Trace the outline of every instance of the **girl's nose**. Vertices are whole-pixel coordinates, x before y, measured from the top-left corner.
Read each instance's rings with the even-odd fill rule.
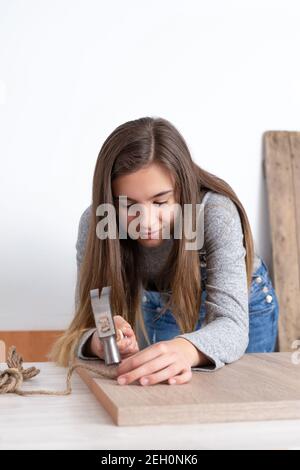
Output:
[[[156,209],[150,206],[145,208],[144,209],[141,215],[140,223],[141,229],[141,233],[145,234],[159,230],[159,220],[158,213]]]

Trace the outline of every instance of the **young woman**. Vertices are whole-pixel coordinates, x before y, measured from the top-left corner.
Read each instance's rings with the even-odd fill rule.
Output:
[[[146,117],[121,124],[106,139],[98,156],[93,181],[92,203],[81,215],[76,246],[78,271],[76,291],[76,312],[70,326],[54,346],[50,357],[60,365],[67,366],[76,354],[83,359],[103,359],[103,352],[96,331],[90,303],[90,289],[111,285],[111,301],[116,327],[122,330],[125,336],[118,341],[122,361],[118,368],[118,382],[128,384],[136,381],[144,385],[162,382],[182,384],[191,380],[193,370],[213,371],[240,358],[246,352],[274,352],[277,335],[278,301],[264,260],[255,253],[250,225],[245,210],[232,188],[223,180],[200,168],[192,159],[184,138],[170,122],[161,118]],[[178,214],[173,208],[195,207],[198,203],[204,208],[203,243],[200,249],[187,249],[187,236],[182,228],[180,238],[176,235]],[[103,219],[95,213],[102,203],[115,208],[116,237],[100,237],[97,229],[98,222]],[[130,210],[135,204],[143,205],[142,218]],[[137,221],[139,236],[131,236],[130,224]],[[128,238],[119,236],[125,228]],[[169,237],[164,236],[170,226]],[[186,214],[181,211],[183,223]]]

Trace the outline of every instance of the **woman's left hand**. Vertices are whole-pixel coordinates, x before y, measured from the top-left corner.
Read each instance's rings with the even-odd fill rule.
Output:
[[[166,381],[170,384],[182,384],[190,381],[192,377],[191,367],[200,363],[201,354],[192,343],[183,338],[175,338],[173,339],[156,343],[142,350],[130,357],[123,360],[117,369],[118,381],[119,385],[128,384],[139,379],[140,385],[150,385]],[[127,379],[122,383],[121,378]]]

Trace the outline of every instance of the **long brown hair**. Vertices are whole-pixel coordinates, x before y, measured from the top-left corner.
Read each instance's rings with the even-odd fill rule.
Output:
[[[169,170],[174,177],[177,200],[181,205],[199,203],[207,190],[211,190],[228,197],[234,202],[238,210],[243,228],[248,289],[250,288],[254,253],[252,233],[246,213],[236,194],[227,182],[201,168],[193,161],[184,138],[172,124],[165,119],[157,117],[145,117],[135,120],[129,121],[119,126],[107,137],[99,153],[93,177],[92,206],[85,252],[80,270],[79,283],[79,300],[74,317],[66,331],[55,343],[49,355],[50,359],[65,367],[74,359],[80,336],[88,329],[95,326],[90,303],[90,290],[96,288],[101,290],[103,286],[111,285],[111,303],[113,315],[120,315],[131,324],[135,332],[138,321],[149,344],[149,339],[144,325],[141,306],[142,283],[139,268],[139,245],[134,239],[107,238],[103,240],[98,238],[96,232],[97,219],[96,210],[101,203],[114,204],[112,189],[113,178],[144,168],[154,162],[159,163]],[[168,270],[172,294],[165,308],[170,307],[180,329],[184,333],[195,330],[198,320],[198,313],[201,302],[201,274],[198,250],[186,250],[184,235],[175,240],[164,270]]]

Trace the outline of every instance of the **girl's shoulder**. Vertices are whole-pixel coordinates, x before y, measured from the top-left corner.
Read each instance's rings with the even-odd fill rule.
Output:
[[[81,215],[79,221],[79,231],[86,231],[88,228],[92,211],[92,204],[86,208]]]
[[[237,207],[230,197],[216,192],[212,190],[207,190],[203,196],[201,202],[204,207],[204,244],[200,250],[200,255],[205,256],[207,243],[217,238],[221,239],[226,231],[227,234],[230,226],[235,229],[231,231],[232,236],[239,235],[239,233],[242,229],[240,215]],[[202,259],[200,260],[203,262],[206,260]]]
[[[229,196],[224,195],[212,190],[207,190],[202,192],[201,204],[206,208],[206,213],[210,212],[207,209],[216,209],[216,211],[221,213],[225,211],[229,211],[231,215],[238,214],[238,210],[236,205]]]
[[[84,248],[86,243],[87,236],[89,228],[90,219],[92,212],[92,204],[86,208],[81,215],[79,220],[78,229],[77,239],[76,246],[77,252],[81,252]]]

